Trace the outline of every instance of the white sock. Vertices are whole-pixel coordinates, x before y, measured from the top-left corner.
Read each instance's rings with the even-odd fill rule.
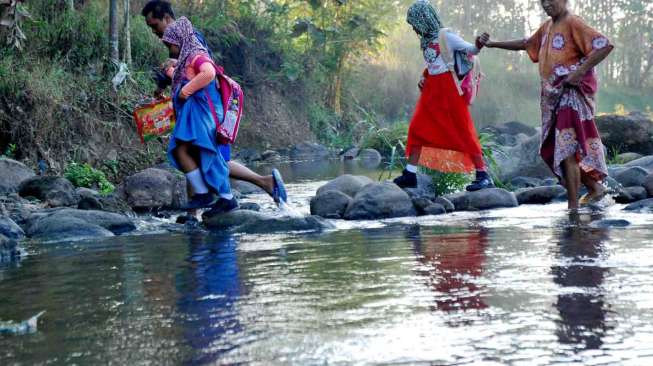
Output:
[[[230,194],[220,194],[219,196],[224,199],[228,200],[232,200],[234,198],[233,194],[229,193]]]
[[[417,171],[418,167],[414,165],[409,164],[406,166],[406,170],[411,173],[417,173]]]
[[[190,183],[192,187],[195,194],[205,194],[209,192],[209,190],[201,174],[200,169],[197,169],[185,174],[186,178]]]

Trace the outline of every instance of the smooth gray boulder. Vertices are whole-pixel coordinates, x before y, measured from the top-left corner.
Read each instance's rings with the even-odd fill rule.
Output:
[[[26,221],[24,226],[28,236],[33,236],[31,233],[35,231],[34,227],[39,226],[41,221],[48,219],[48,222],[55,222],[59,220],[66,223],[66,219],[74,219],[82,221],[87,224],[101,227],[117,235],[123,234],[129,232],[134,231],[136,227],[132,220],[128,217],[118,214],[109,212],[88,210],[70,209],[62,209],[46,210],[32,214]],[[39,229],[40,232],[44,232],[44,229]]]
[[[629,167],[619,172],[614,175],[614,179],[618,182],[625,187],[629,187],[642,186],[646,178],[649,174],[646,170],[640,167]]]
[[[17,161],[7,158],[0,158],[0,194],[6,194],[18,192],[20,184],[24,181],[35,176],[34,171],[23,164]]]
[[[596,117],[596,123],[599,131],[601,131],[601,138],[608,151],[619,150],[633,152],[647,155],[653,153],[653,123],[646,115],[639,113],[632,113],[626,116],[620,115],[604,115]]]
[[[305,142],[299,144],[292,147],[289,154],[291,159],[296,160],[316,160],[320,159],[331,158],[333,155],[332,151],[326,147],[326,146],[311,142]]]
[[[542,180],[537,178],[523,177],[519,176],[521,177],[516,177],[511,180],[510,183],[511,186],[516,189],[529,188],[537,187],[542,186]]]
[[[627,206],[624,210],[628,211],[641,212],[649,212],[653,211],[653,199],[648,199],[640,201],[631,204]]]
[[[383,159],[381,153],[374,149],[365,149],[360,151],[357,158],[360,162],[365,168],[372,169],[378,167],[381,163]]]
[[[53,215],[41,218],[30,225],[27,231],[27,235],[33,239],[48,242],[72,241],[115,236],[112,232],[98,225],[92,224],[78,218],[65,216]]]
[[[646,190],[649,197],[653,197],[653,174],[651,174],[647,176],[644,181],[643,186]]]
[[[24,230],[9,217],[0,215],[0,235],[2,235],[9,239],[14,240],[22,240],[25,236]]]
[[[562,195],[566,194],[566,189],[561,186],[546,186],[544,187],[527,188],[519,190],[515,193],[519,204],[547,204],[551,202]]]
[[[472,211],[485,210],[499,208],[504,208],[517,207],[519,204],[514,193],[502,189],[494,188],[492,189],[486,189],[475,192],[468,192],[458,193],[446,196],[445,197],[453,203],[457,211]]]
[[[184,205],[187,201],[186,182],[183,176],[165,170],[153,168],[149,168],[126,178],[122,189],[125,200],[133,209],[142,210],[164,208],[177,209]]]
[[[628,163],[641,158],[643,157],[643,155],[636,153],[629,152],[627,153],[623,153],[618,155],[618,159],[623,163]]]
[[[617,189],[617,193],[614,197],[615,202],[622,204],[628,204],[646,199],[648,197],[647,190],[643,187],[627,187],[623,188]]]
[[[425,215],[425,212],[428,207],[434,204],[432,201],[426,198],[422,197],[413,197],[415,198],[411,198],[416,211],[418,216],[422,216]]]
[[[254,211],[242,210],[235,210],[228,213],[211,216],[203,216],[204,225],[211,230],[226,230],[234,232],[257,234],[282,232],[301,231],[320,231],[334,228],[334,226],[320,217],[313,216],[303,217],[283,217]]]
[[[353,198],[359,192],[366,186],[375,182],[371,179],[364,176],[342,175],[326,184],[318,189],[316,195],[318,196],[328,191],[338,191],[343,193]]]
[[[404,188],[404,189],[412,199],[419,198],[425,198],[432,201],[435,200],[436,196],[435,186],[433,182],[433,178],[427,174],[417,173],[417,188]]]
[[[430,216],[446,214],[448,212],[447,211],[444,206],[434,203],[427,207],[423,210],[423,214],[426,216]]]
[[[353,201],[348,207],[343,217],[347,220],[367,220],[414,216],[417,214],[412,201],[408,194],[396,185],[392,183],[385,182],[372,184],[366,186],[355,196]]]
[[[75,188],[71,182],[64,178],[51,176],[35,176],[24,181],[20,184],[19,191],[20,196],[25,197],[34,197],[46,203],[51,207],[76,206],[79,200]]]
[[[554,176],[551,171],[541,158],[539,153],[540,143],[540,136],[537,134],[530,137],[520,144],[513,147],[504,148],[504,154],[496,154],[495,159],[500,168],[499,177],[502,181],[511,181],[513,178],[522,176],[543,179]]]
[[[447,199],[443,197],[437,197],[434,201],[435,204],[439,204],[445,208],[446,212],[453,212],[455,211],[455,207],[452,202]]]
[[[625,167],[639,167],[643,168],[649,172],[651,174],[653,174],[653,155],[649,156],[646,156],[642,158],[635,160],[632,161],[623,165]]]
[[[310,202],[310,209],[311,215],[314,215],[330,219],[342,219],[347,208],[352,201],[351,197],[339,191],[327,191],[324,193],[313,197]]]

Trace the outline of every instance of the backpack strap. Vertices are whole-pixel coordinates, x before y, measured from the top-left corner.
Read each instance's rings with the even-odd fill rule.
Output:
[[[454,54],[453,50],[450,50],[448,46],[447,34],[450,32],[450,28],[442,28],[440,31],[439,41],[441,50],[441,56],[450,72],[451,73],[459,95],[465,95],[461,87],[461,82],[458,78],[457,74],[455,70],[455,61]]]

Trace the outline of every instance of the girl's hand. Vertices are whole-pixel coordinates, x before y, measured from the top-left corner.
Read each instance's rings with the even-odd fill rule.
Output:
[[[490,41],[490,36],[488,33],[484,32],[484,33],[477,37],[476,40],[476,47],[480,50],[486,46]]]
[[[577,70],[569,74],[564,81],[565,86],[566,85],[573,86],[578,86],[582,80],[583,76],[583,74],[580,69]]]

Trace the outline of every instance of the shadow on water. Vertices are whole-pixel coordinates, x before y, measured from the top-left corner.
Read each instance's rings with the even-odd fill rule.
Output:
[[[555,306],[561,316],[557,324],[556,334],[560,343],[571,345],[578,351],[599,349],[603,344],[603,338],[610,328],[606,323],[606,316],[609,311],[609,306],[606,301],[606,294],[602,287],[604,280],[610,271],[599,263],[606,259],[607,253],[604,245],[609,239],[609,229],[590,227],[591,222],[603,219],[601,214],[582,215],[577,213],[570,213],[568,221],[562,223],[563,228],[559,232],[556,238],[555,256],[559,263],[566,264],[552,266],[553,281],[563,288],[568,288],[573,292],[559,294]]]

